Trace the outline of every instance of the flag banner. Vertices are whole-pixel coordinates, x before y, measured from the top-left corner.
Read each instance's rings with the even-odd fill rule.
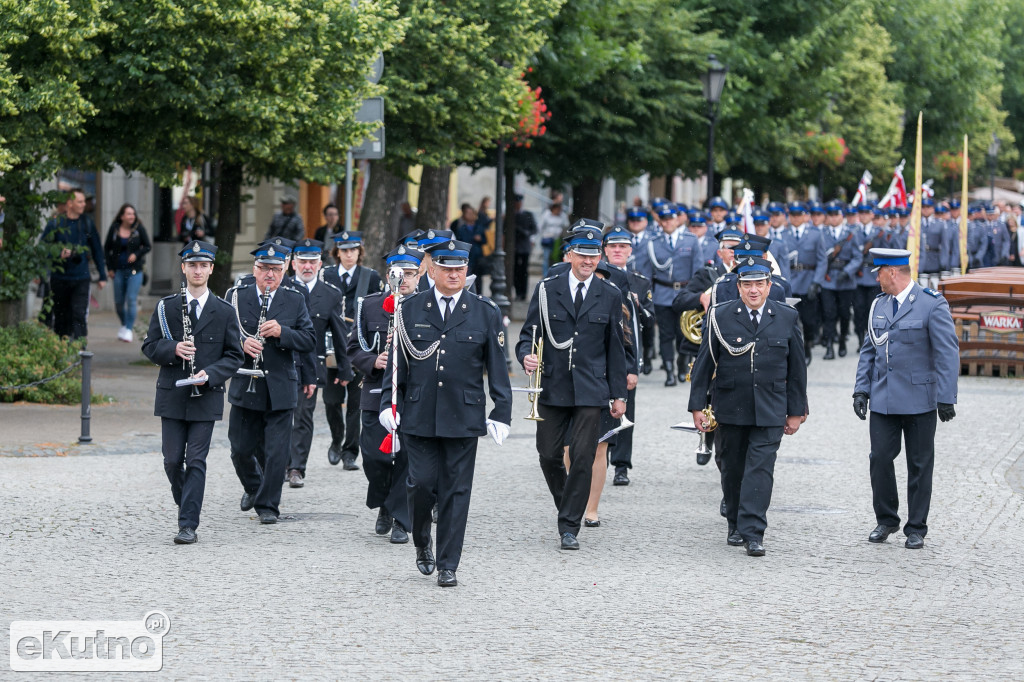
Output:
[[[867,197],[872,179],[872,175],[867,169],[863,173],[852,202],[855,205],[860,205],[867,202]]]
[[[904,158],[894,170],[893,177],[888,190],[878,204],[879,208],[907,208],[907,191],[905,181],[903,175],[903,171],[906,162]]]
[[[753,224],[752,211],[752,207],[754,199],[754,192],[748,188],[744,188],[742,192],[742,196],[738,211],[742,219],[743,233],[752,234],[755,232]]]
[[[912,279],[917,280],[920,254],[921,216],[921,201],[913,202],[909,230],[907,248],[911,251],[910,263]],[[922,142],[923,112],[919,112],[916,141],[915,164],[915,196],[921,196],[922,180]]]
[[[959,240],[960,264],[961,274],[965,274],[969,265],[967,251],[967,244],[968,222],[967,218],[968,198],[968,170],[969,166],[968,153],[968,136],[964,134],[964,142],[961,197],[961,212],[959,228]]]

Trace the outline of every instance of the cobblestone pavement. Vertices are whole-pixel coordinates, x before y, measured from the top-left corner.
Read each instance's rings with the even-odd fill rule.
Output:
[[[1020,381],[961,377],[957,419],[939,426],[930,533],[923,551],[904,550],[902,533],[880,547],[865,541],[874,525],[867,468],[868,428],[850,409],[855,357],[822,363],[819,350],[810,370],[811,420],[780,449],[764,559],[727,545],[716,470],[694,464],[695,438],[666,428],[684,418],[687,387],[664,388],[659,371],[641,379],[632,485],[604,491],[601,528],[582,530],[580,552],[558,551],[554,509],[539,470],[525,401],[518,394],[512,436],[502,449],[481,439],[466,545],[457,589],[443,590],[415,570],[412,545],[395,546],[373,532],[375,513],[364,508],[365,477],[327,464],[325,427],[321,412],[305,489],[285,489],[281,512],[294,518],[268,528],[237,508],[241,490],[229,460],[225,423],[217,425],[199,542],[189,548],[172,545],[176,515],[158,453],[158,419],[132,419],[123,438],[70,449],[65,457],[0,457],[0,582],[5,588],[0,628],[23,619],[136,619],[155,608],[170,615],[162,675],[171,678],[662,679],[696,678],[863,679],[1018,679],[1024,676],[1020,569],[1014,548],[1024,546],[1024,499],[1006,482],[1023,450]]]

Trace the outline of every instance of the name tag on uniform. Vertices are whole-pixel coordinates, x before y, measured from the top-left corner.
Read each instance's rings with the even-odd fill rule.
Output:
[[[414,328],[429,328],[432,326],[428,324],[424,324],[416,323],[415,325],[414,323]]]

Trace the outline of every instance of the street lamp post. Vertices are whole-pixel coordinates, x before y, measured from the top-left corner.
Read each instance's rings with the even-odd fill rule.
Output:
[[[703,88],[703,94],[708,104],[707,116],[709,123],[707,177],[707,186],[708,200],[714,195],[714,135],[717,118],[718,106],[726,78],[728,68],[721,64],[713,54],[708,56],[708,70],[700,76]]]
[[[988,159],[990,174],[990,201],[994,201],[994,185],[998,153],[1001,143],[1001,139],[993,132],[991,142],[988,148]]]
[[[495,231],[495,247],[491,257],[492,261],[491,276],[491,299],[498,307],[502,317],[503,330],[511,310],[511,302],[507,296],[506,257],[504,249],[504,219],[503,212],[505,199],[504,195],[505,181],[505,142],[499,141],[497,145],[495,207],[494,227]],[[506,359],[506,365],[511,369],[511,359],[505,345]]]

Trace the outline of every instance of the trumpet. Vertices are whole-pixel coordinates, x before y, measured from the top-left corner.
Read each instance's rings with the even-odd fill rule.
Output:
[[[710,459],[712,452],[707,443],[706,437],[708,433],[716,429],[718,424],[711,406],[709,404],[701,411],[706,420],[706,431],[701,430],[691,424],[684,422],[674,425],[670,428],[678,430],[699,434],[699,439],[695,453],[699,464],[706,464]]]
[[[537,367],[529,378],[528,386],[523,388],[515,388],[512,390],[527,393],[530,404],[530,412],[524,419],[535,421],[543,421],[544,419],[539,416],[537,411],[538,405],[538,396],[542,391],[541,380],[543,365],[543,351],[544,341],[543,334],[539,340],[537,338],[537,326],[533,325],[532,331],[531,354],[536,355],[538,362]]]

